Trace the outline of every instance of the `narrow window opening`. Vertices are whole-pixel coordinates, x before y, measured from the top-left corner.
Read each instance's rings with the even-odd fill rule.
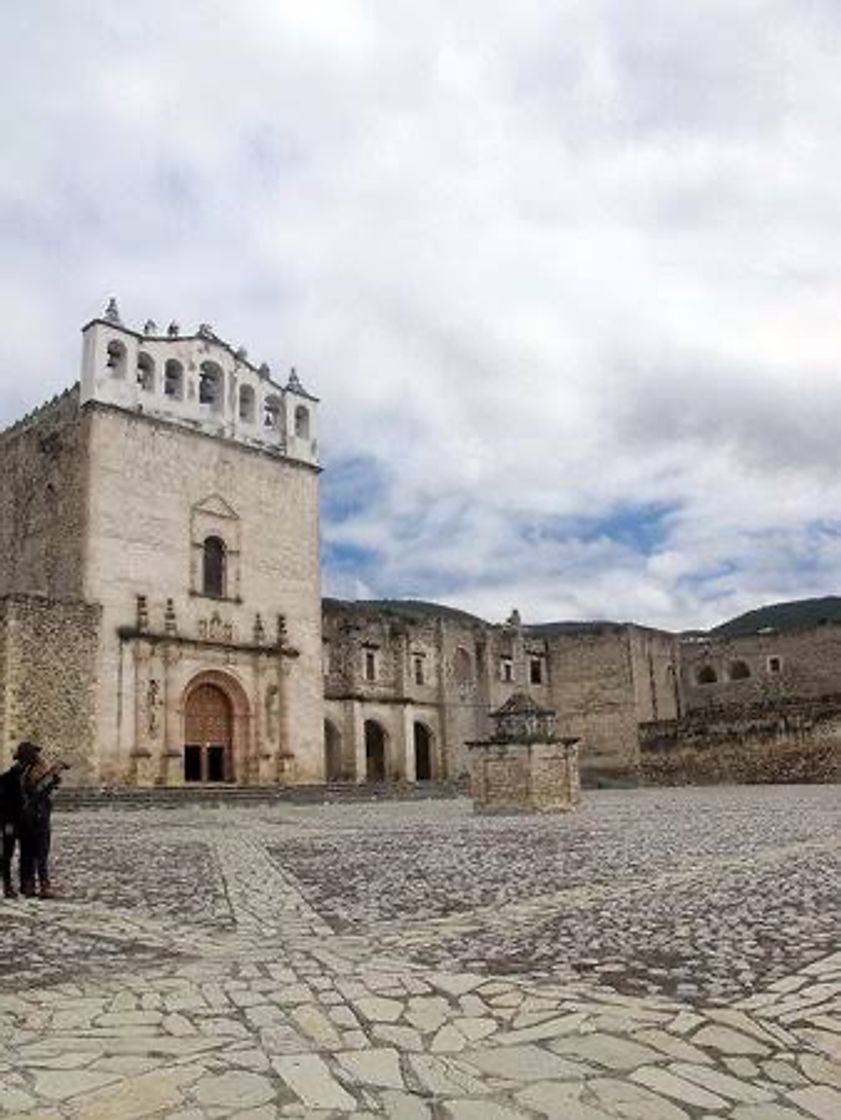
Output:
[[[365,679],[368,681],[374,681],[376,678],[376,660],[374,652],[370,651],[365,651]]]
[[[413,661],[414,669],[414,682],[418,685],[423,685],[425,681],[424,674],[424,659],[420,656],[415,656]]]
[[[507,684],[513,682],[514,677],[513,664],[513,660],[508,657],[502,657],[500,664],[500,679]]]
[[[224,541],[216,536],[210,536],[205,539],[203,546],[203,594],[221,599],[225,596],[226,552]]]
[[[769,673],[777,673],[781,672],[782,664],[781,658],[777,656],[770,656],[767,663]]]
[[[530,660],[530,684],[539,684],[543,683],[543,660],[539,657],[532,657]]]

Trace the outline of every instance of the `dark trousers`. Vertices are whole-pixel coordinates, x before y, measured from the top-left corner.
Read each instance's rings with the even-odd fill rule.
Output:
[[[4,886],[10,886],[12,877],[12,864],[18,837],[17,826],[4,822],[0,822],[0,830],[2,830],[2,862],[1,866],[2,872],[2,881]]]
[[[20,877],[22,887],[34,886],[36,878],[41,885],[49,883],[49,858],[51,835],[51,825],[49,817],[23,822],[20,829]]]

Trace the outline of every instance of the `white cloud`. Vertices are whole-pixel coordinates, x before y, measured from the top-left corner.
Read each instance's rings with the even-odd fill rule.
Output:
[[[0,417],[9,420],[74,379],[79,327],[115,291],[127,318],[208,322],[261,359],[296,367],[322,399],[328,477],[350,458],[369,457],[385,484],[344,518],[333,503],[323,532],[329,548],[351,550],[327,580],[342,593],[435,595],[496,618],[518,604],[527,618],[606,616],[665,625],[701,625],[762,599],[837,591],[838,538],[815,524],[839,524],[841,447],[835,431],[841,396],[841,257],[832,240],[840,220],[841,12],[831,3],[795,5],[779,0],[677,5],[668,0],[394,4],[365,0],[287,6],[266,0],[129,5],[41,0],[7,14],[10,51],[0,81],[3,104],[15,106],[3,133],[6,173],[0,183],[0,296],[5,310]],[[647,535],[651,507],[669,511]]]

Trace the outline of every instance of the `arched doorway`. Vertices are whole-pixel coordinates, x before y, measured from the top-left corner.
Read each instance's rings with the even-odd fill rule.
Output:
[[[380,782],[385,781],[387,776],[386,759],[385,733],[380,724],[373,720],[366,720],[364,726],[366,757],[366,780],[370,782]]]
[[[222,688],[212,683],[201,683],[191,690],[187,697],[185,709],[184,782],[229,782],[234,780],[233,747],[234,714],[230,699]]]
[[[341,735],[335,725],[329,720],[325,718],[324,725],[325,778],[327,782],[341,781],[344,776],[343,772]]]
[[[428,727],[420,722],[414,722],[415,777],[417,781],[431,781],[434,776],[433,771],[434,767],[433,762],[432,735]]]

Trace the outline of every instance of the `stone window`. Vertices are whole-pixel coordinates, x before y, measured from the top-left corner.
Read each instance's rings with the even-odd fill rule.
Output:
[[[782,669],[782,659],[778,656],[770,656],[767,660],[767,664],[768,672],[774,674],[780,673]]]
[[[239,419],[244,422],[253,423],[255,418],[255,396],[253,388],[249,385],[242,385],[239,390]]]
[[[125,377],[127,361],[127,354],[125,345],[121,342],[117,340],[112,340],[107,347],[107,360],[106,364],[113,377]]]
[[[538,685],[543,683],[543,657],[535,656],[530,657],[529,670],[530,683],[534,685]]]
[[[295,410],[294,418],[295,432],[296,437],[303,439],[309,439],[310,433],[310,421],[308,408],[300,404]]]
[[[743,680],[751,678],[751,672],[747,663],[742,660],[732,662],[729,668],[729,676],[731,681]]]
[[[418,654],[413,656],[413,671],[414,683],[417,685],[423,685],[425,682],[424,667],[424,659],[423,655]]]
[[[137,362],[137,383],[144,392],[153,392],[155,387],[155,365],[153,360],[149,354],[142,351],[138,353]]]
[[[174,359],[168,359],[165,364],[164,371],[164,395],[169,398],[175,400],[182,400],[184,395],[184,381],[183,368],[180,362]]]
[[[472,664],[469,652],[463,647],[458,647],[455,651],[453,658],[453,675],[454,679],[457,684],[467,684],[471,682],[473,678]]]
[[[364,657],[364,670],[365,680],[371,682],[376,680],[376,659],[375,652],[371,650],[366,650]]]
[[[223,388],[224,378],[223,371],[215,362],[205,361],[200,365],[199,384],[199,403],[208,406],[211,411],[217,412],[222,410],[223,404]]]
[[[263,404],[263,427],[276,431],[280,431],[281,425],[282,408],[280,398],[273,394],[266,397]]]
[[[219,536],[209,536],[204,540],[203,551],[202,588],[204,595],[220,598],[225,597],[226,567],[226,549],[224,541]]]
[[[513,664],[513,658],[504,655],[500,660],[500,679],[502,682],[509,683],[513,682],[514,677]]]
[[[710,665],[704,665],[698,670],[697,677],[697,683],[700,685],[712,684],[717,683],[718,678],[714,668]]]

